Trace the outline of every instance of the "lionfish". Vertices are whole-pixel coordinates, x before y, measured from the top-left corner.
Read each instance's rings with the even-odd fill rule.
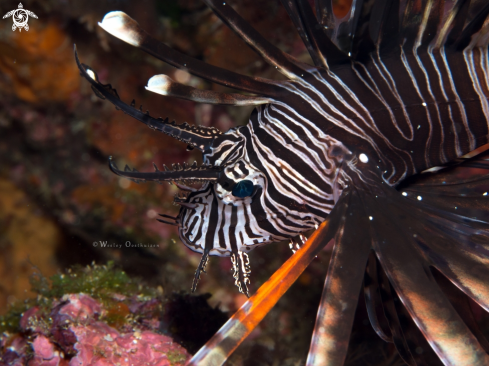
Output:
[[[226,1],[203,0],[218,17],[258,54],[287,78],[284,82],[238,74],[181,54],[148,35],[137,22],[121,11],[109,12],[99,25],[112,35],[176,67],[197,76],[248,93],[240,94],[199,90],[176,82],[162,74],[149,79],[147,90],[202,103],[255,106],[248,124],[223,133],[217,129],[169,122],[122,102],[111,85],[101,84],[94,70],[76,60],[81,73],[91,84],[96,94],[151,128],[171,136],[202,152],[204,165],[178,165],[148,173],[127,168],[121,172],[112,161],[108,162],[113,173],[137,181],[173,181],[189,195],[176,201],[181,207],[177,217],[163,215],[167,223],[177,225],[180,237],[188,248],[203,254],[192,285],[194,289],[210,255],[231,257],[239,290],[248,295],[250,265],[247,254],[252,248],[295,237],[311,229],[317,229],[300,249],[269,279],[192,359],[190,365],[221,365],[258,323],[320,251],[331,241],[335,241],[306,365],[343,365],[359,294],[363,290],[370,322],[381,339],[393,343],[406,364],[489,365],[489,344],[475,322],[472,309],[479,306],[489,312],[489,153],[469,154],[489,142],[489,5],[488,1],[454,0],[353,0],[349,13],[341,19],[335,16],[331,0],[315,0],[315,11],[306,0],[281,0],[310,55],[314,66],[302,62],[278,49],[240,17]],[[436,360],[424,361],[415,349],[428,341]],[[403,326],[402,318],[411,317],[412,327]],[[186,182],[203,182],[199,190]]]

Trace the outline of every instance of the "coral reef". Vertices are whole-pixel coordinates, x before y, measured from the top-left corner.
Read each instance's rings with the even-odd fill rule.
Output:
[[[38,294],[38,298],[16,305],[6,316],[0,317],[0,328],[4,331],[0,337],[0,365],[11,365],[47,366],[132,365],[177,366],[183,364],[190,357],[189,353],[169,336],[161,334],[162,290],[146,287],[139,280],[130,278],[121,270],[114,268],[110,262],[107,266],[99,266],[95,265],[85,268],[78,267],[63,274],[52,276],[50,280],[40,276],[33,279],[33,288]]]

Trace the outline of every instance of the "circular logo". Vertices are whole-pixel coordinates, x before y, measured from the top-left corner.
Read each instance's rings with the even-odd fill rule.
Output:
[[[17,29],[21,30],[24,29],[27,31],[29,30],[28,22],[29,16],[36,18],[38,18],[34,13],[28,10],[24,9],[22,4],[20,3],[19,2],[18,8],[9,12],[3,16],[3,19],[12,16],[13,22],[12,30],[14,31]]]
[[[28,31],[28,24],[27,26],[28,18],[28,14],[25,9],[18,9],[16,10],[15,10],[12,16],[14,24],[17,27],[22,28],[26,27]]]

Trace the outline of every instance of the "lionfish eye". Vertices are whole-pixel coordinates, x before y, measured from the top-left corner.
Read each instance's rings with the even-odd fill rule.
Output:
[[[242,180],[235,185],[232,191],[232,194],[236,197],[240,198],[244,198],[249,196],[253,193],[254,187],[254,185],[252,181],[248,180]]]

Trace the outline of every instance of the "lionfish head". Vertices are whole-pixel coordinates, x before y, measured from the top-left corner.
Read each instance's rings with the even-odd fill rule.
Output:
[[[80,63],[75,50],[75,56],[81,75],[89,81],[96,95],[111,102],[116,108],[154,129],[173,137],[202,152],[203,165],[174,164],[172,169],[165,166],[150,173],[136,171],[127,167],[122,172],[110,159],[109,168],[117,175],[139,182],[150,181],[173,182],[181,189],[189,193],[183,197],[177,196],[174,201],[181,206],[178,217],[161,214],[161,222],[177,226],[181,240],[189,249],[204,254],[195,276],[194,289],[210,255],[229,256],[234,264],[236,284],[242,292],[248,294],[249,261],[246,252],[254,247],[281,240],[295,238],[300,234],[316,227],[323,221],[334,205],[334,197],[339,195],[339,190],[335,190],[335,179],[344,149],[340,144],[324,134],[318,137],[319,154],[310,168],[320,182],[310,183],[305,176],[298,177],[293,174],[290,163],[280,158],[267,156],[266,149],[271,149],[268,155],[272,155],[273,145],[257,148],[254,129],[259,127],[251,123],[224,133],[214,128],[169,122],[168,119],[154,118],[140,108],[135,108],[135,101],[130,105],[123,103],[110,84],[105,85],[99,82],[97,75],[91,68]],[[199,90],[175,82],[165,75],[156,75],[148,81],[147,89],[157,93],[211,104],[256,105],[252,118],[260,114],[273,103],[274,97],[264,96],[255,96]],[[146,50],[158,58],[167,57],[178,59],[185,57],[153,39],[140,28],[139,24],[122,12],[108,13],[100,25],[111,34],[133,45]],[[216,82],[257,94],[272,95],[283,93],[284,85],[258,78],[252,78],[219,70],[214,78]],[[183,68],[197,75],[209,77],[209,69],[192,60],[183,63]],[[313,192],[311,201],[304,200],[299,192],[304,189]],[[302,149],[301,137],[293,140],[295,152]],[[196,188],[188,183],[202,183],[201,188]]]
[[[198,252],[222,256],[231,256],[237,252],[250,250],[254,246],[271,242],[276,240],[268,231],[261,229],[260,221],[266,220],[267,216],[277,214],[260,204],[264,199],[264,192],[267,186],[267,176],[250,162],[246,148],[245,138],[241,135],[239,129],[233,129],[214,140],[211,146],[203,154],[204,166],[209,175],[203,179],[205,183],[198,189],[193,189],[184,202],[175,202],[182,206],[176,220],[179,226],[179,236],[188,248]],[[180,188],[188,188],[180,184]]]

